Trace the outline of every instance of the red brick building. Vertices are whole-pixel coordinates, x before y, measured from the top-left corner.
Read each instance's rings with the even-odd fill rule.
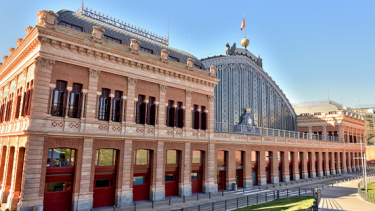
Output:
[[[215,66],[206,67],[194,56],[168,46],[168,39],[125,25],[120,27],[109,20],[105,23],[66,10],[55,12],[43,10],[38,13],[38,24],[33,27],[27,27],[25,39],[17,38],[17,48],[11,48],[0,67],[0,178],[1,188],[0,199],[12,210],[88,210],[92,208],[108,206],[125,206],[140,200],[162,200],[170,196],[185,196],[200,192],[214,192],[224,189],[230,189],[235,182],[240,188],[280,181],[286,181],[329,174],[328,156],[339,155],[343,160],[335,165],[334,170],[360,168],[359,160],[353,160],[360,152],[358,144],[315,140],[298,132],[264,128],[261,136],[237,133],[214,133],[214,88],[220,82],[215,76]],[[267,159],[267,156],[281,156],[281,161]]]

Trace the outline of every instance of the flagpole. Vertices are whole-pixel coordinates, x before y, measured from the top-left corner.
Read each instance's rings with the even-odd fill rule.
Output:
[[[246,39],[246,25],[243,27],[245,28],[244,32],[244,36]],[[244,23],[245,21],[245,13],[244,15]]]

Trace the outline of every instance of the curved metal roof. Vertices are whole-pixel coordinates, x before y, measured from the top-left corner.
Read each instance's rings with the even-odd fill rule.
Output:
[[[135,39],[141,42],[140,46],[148,49],[152,50],[154,55],[161,56],[161,50],[165,49],[169,51],[171,57],[179,58],[179,63],[187,64],[187,59],[191,58],[195,60],[194,64],[198,66],[202,67],[202,71],[206,69],[204,65],[200,62],[198,58],[186,52],[170,47],[149,39],[140,36],[101,22],[91,19],[69,10],[61,10],[56,13],[60,16],[56,19],[58,20],[58,25],[63,24],[60,22],[63,22],[77,26],[82,27],[84,33],[88,33],[91,34],[93,30],[93,26],[98,26],[106,30],[105,31],[104,35],[121,40],[123,45],[130,46],[130,40]]]

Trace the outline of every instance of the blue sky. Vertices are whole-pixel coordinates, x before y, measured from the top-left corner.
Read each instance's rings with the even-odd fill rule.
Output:
[[[292,103],[328,99],[328,93],[330,99],[351,107],[355,107],[355,99],[362,104],[375,104],[374,96],[375,64],[375,29],[374,25],[375,15],[375,1],[352,1],[340,0],[322,1],[318,0],[312,1],[294,0],[272,1],[268,0],[260,1],[238,1],[234,0],[228,1],[221,0],[181,1],[153,0],[145,1],[85,0],[85,6],[121,19],[164,36],[168,34],[168,17],[170,21],[170,46],[183,50],[188,51],[190,34],[190,53],[198,57],[214,54],[225,53],[225,43],[236,42],[238,47],[244,34],[240,29],[242,18],[246,13],[246,24],[247,36],[250,40],[249,50],[256,55],[260,54],[263,59],[264,68],[282,89]],[[10,54],[8,49],[16,46],[16,39],[25,37],[25,28],[36,24],[36,14],[39,10],[48,9],[56,12],[61,9],[67,9],[75,11],[82,3],[78,0],[66,0],[62,1],[50,0],[40,0],[28,1],[24,0],[12,1],[2,0],[0,10],[1,29],[0,38],[0,57]]]

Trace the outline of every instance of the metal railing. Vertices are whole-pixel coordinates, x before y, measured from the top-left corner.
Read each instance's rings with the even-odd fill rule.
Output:
[[[333,142],[344,142],[339,137],[333,136],[327,136],[327,140],[324,140],[324,136],[320,134],[312,134],[301,132],[292,131],[275,129],[271,128],[256,127],[256,126],[249,128],[248,129],[246,125],[240,125],[240,127],[238,131],[237,130],[237,125],[228,123],[220,123],[220,122],[214,124],[214,131],[218,133],[241,133],[245,135],[256,135],[272,137],[293,138],[297,139],[310,140],[326,141]]]
[[[364,187],[363,180],[361,180],[358,184],[358,193],[362,198],[364,200],[371,203],[375,204],[375,195],[374,193],[370,193],[363,190],[361,189]],[[374,182],[375,182],[375,176],[373,173],[371,176],[367,176],[367,184]]]
[[[77,11],[77,13],[81,14],[81,15],[98,21],[115,27],[124,30],[138,35],[149,39],[160,43],[168,46],[169,44],[169,37],[167,37],[161,36],[149,31],[150,30],[143,29],[132,24],[121,21],[118,18],[116,21],[116,17],[112,18],[112,16],[108,17],[108,13],[105,17],[104,13],[96,12],[96,10],[92,11],[92,9],[84,8],[82,5]]]

